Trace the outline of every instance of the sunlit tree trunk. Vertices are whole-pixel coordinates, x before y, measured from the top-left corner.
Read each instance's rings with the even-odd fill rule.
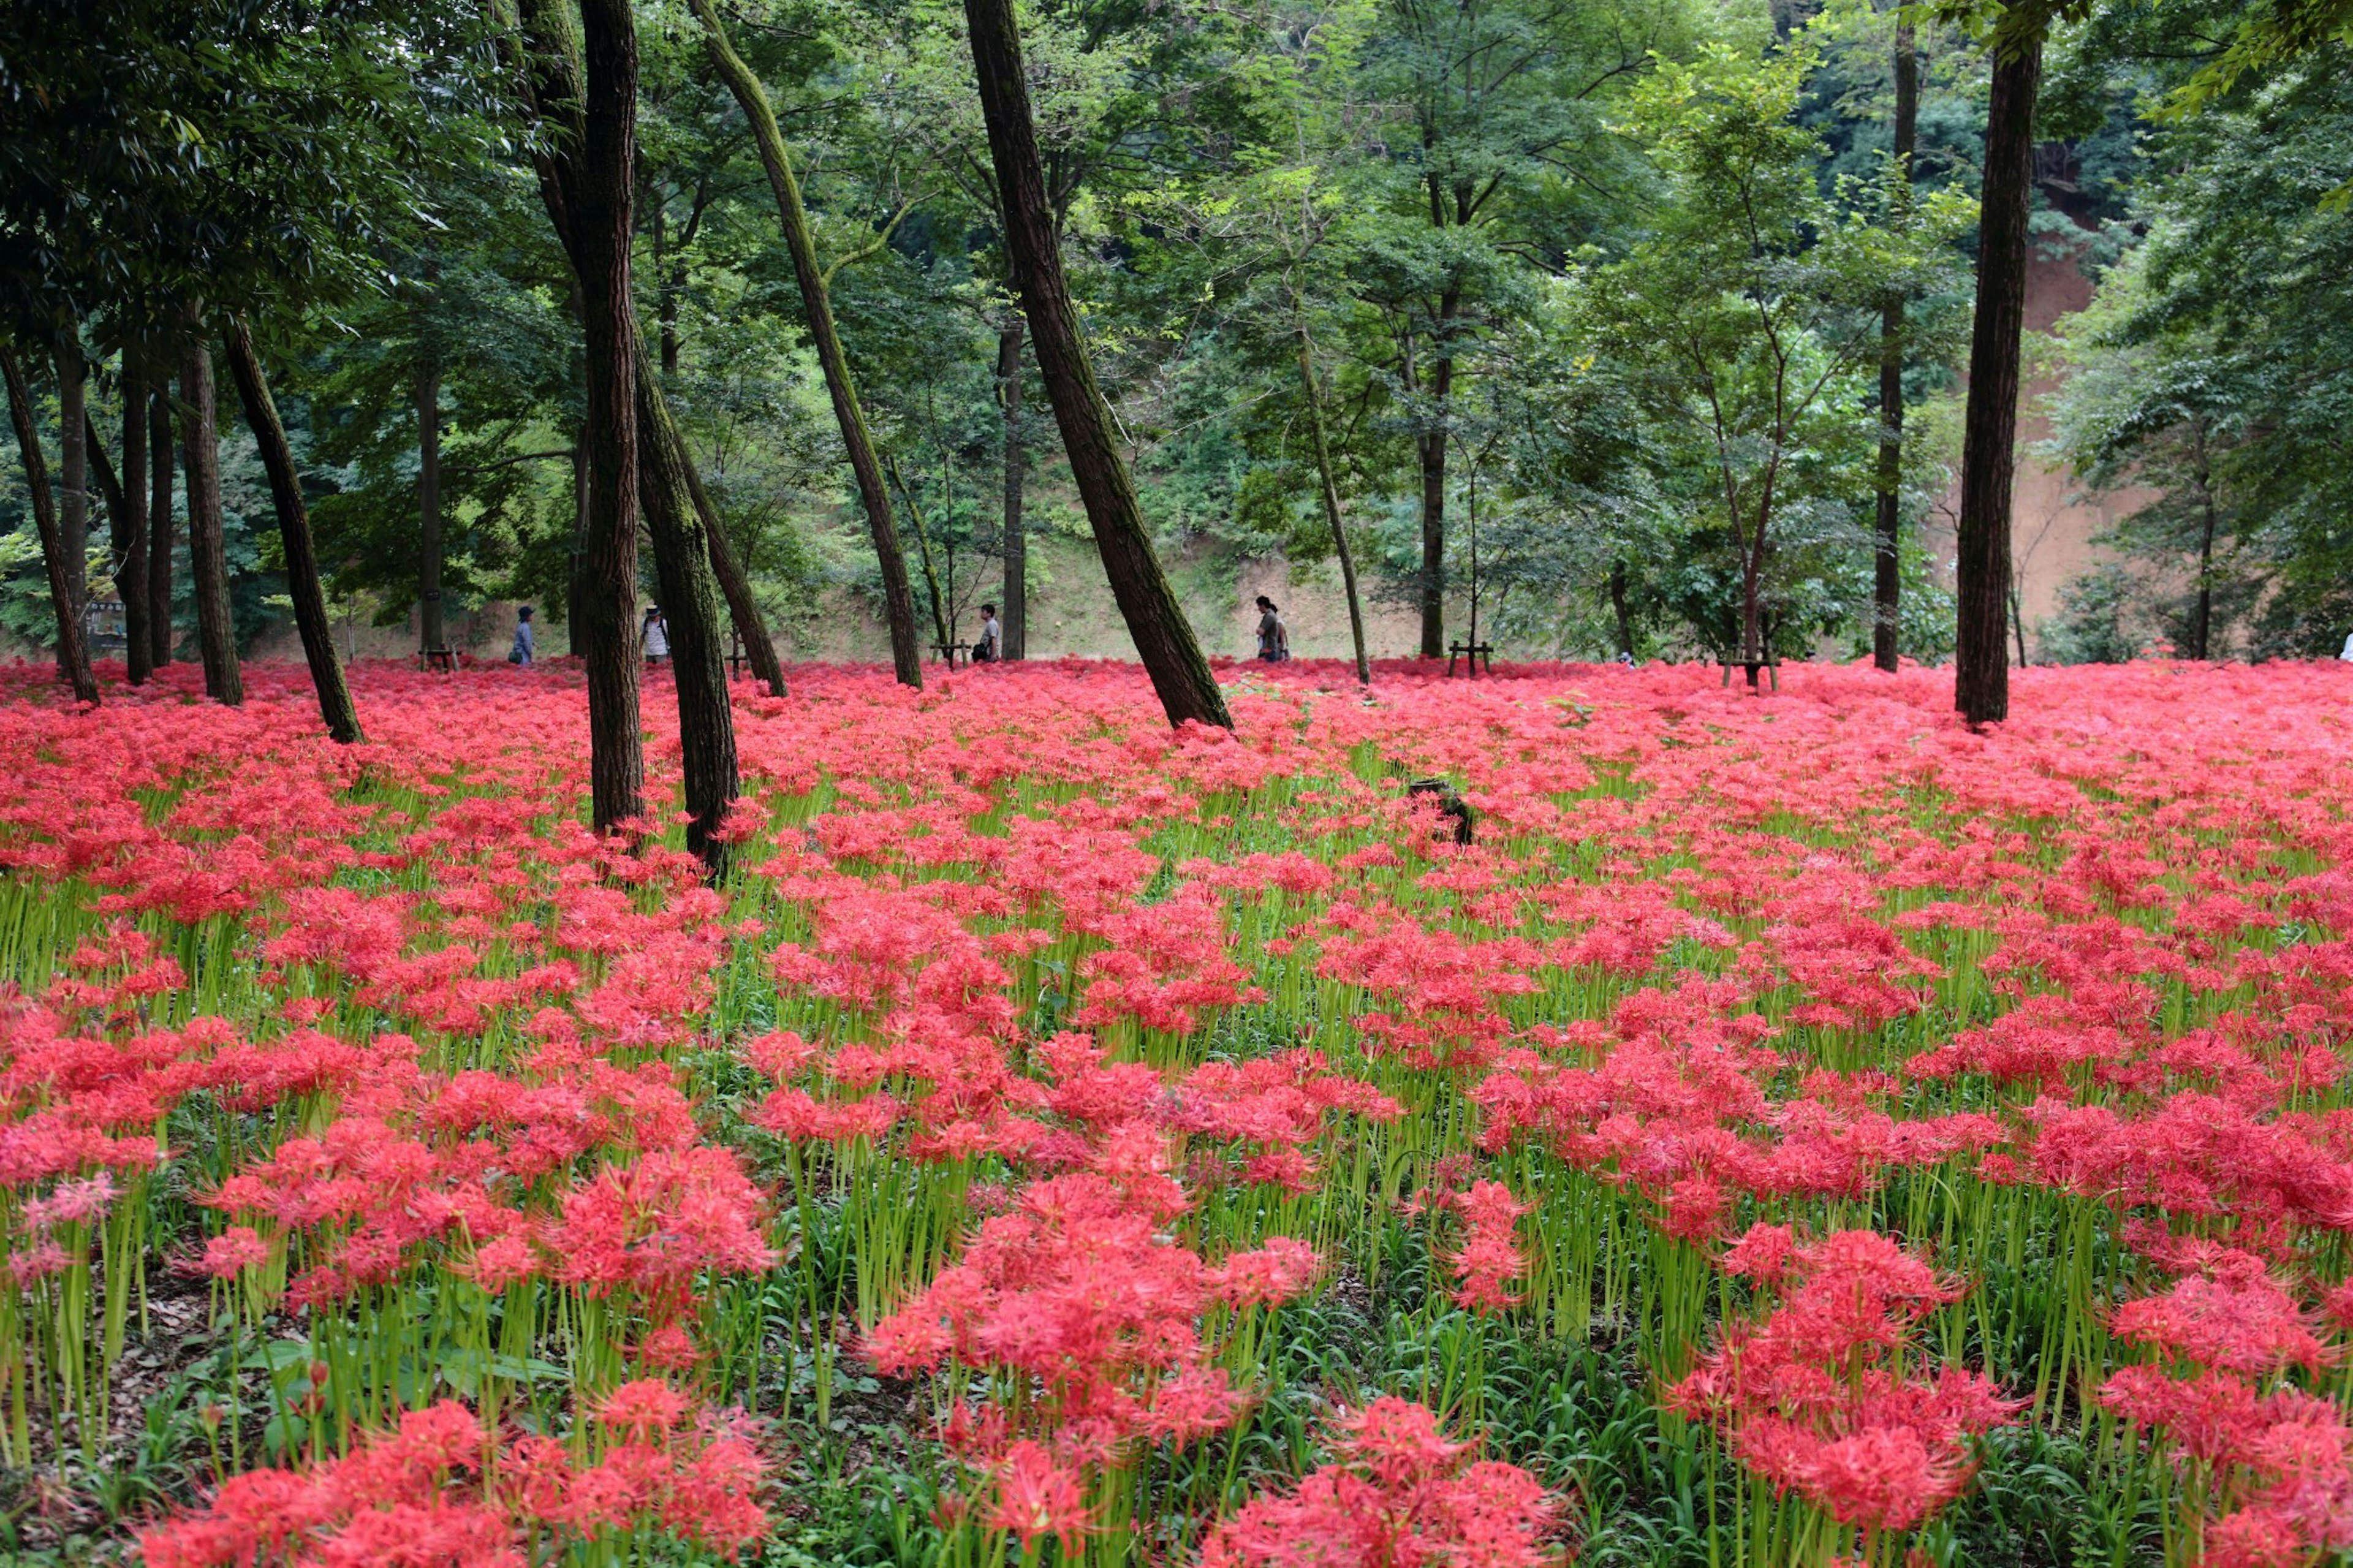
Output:
[[[233,316],[225,324],[224,344],[246,418],[258,442],[278,520],[289,588],[298,629],[326,727],[332,740],[349,745],[364,739],[356,710],[333,641],[299,474],[248,325]]]

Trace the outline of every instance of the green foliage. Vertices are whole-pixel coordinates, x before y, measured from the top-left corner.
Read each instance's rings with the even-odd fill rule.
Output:
[[[1910,201],[1892,171],[1873,187],[1848,181],[1826,196],[1816,176],[1822,143],[1795,115],[1820,54],[1804,36],[1759,58],[1715,44],[1689,66],[1664,66],[1636,93],[1630,111],[1668,180],[1668,195],[1644,237],[1620,260],[1585,267],[1571,280],[1573,309],[1592,342],[1621,367],[1628,394],[1657,428],[1675,467],[1707,482],[1689,498],[1701,509],[1662,594],[1700,647],[1719,657],[1810,639],[1852,610],[1829,590],[1841,563],[1865,550],[1861,529],[1879,425],[1869,405],[1885,300],[1934,295],[1949,286],[1950,240],[1967,223],[1966,203],[1949,191]],[[1921,312],[1909,344],[1914,353],[1939,351],[1954,315]]]
[[[2066,665],[2126,662],[2143,653],[2146,644],[2133,626],[2137,591],[2126,570],[2119,563],[2104,563],[2073,578],[2060,590],[2058,613],[2042,628],[2042,644],[2052,661]]]

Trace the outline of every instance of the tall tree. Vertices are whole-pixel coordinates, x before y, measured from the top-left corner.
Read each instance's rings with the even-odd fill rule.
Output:
[[[229,599],[217,439],[216,393],[211,345],[199,313],[189,311],[181,373],[182,436],[190,554],[199,644],[207,696],[228,706],[241,705],[243,688]]]
[[[772,697],[786,697],[788,689],[780,659],[748,576],[723,524],[723,521],[690,450],[685,450],[681,432],[684,473],[696,517],[708,548],[711,566],[752,670]],[[665,421],[676,428],[664,403]]]
[[[815,347],[880,562],[895,673],[900,683],[920,689],[923,681],[913,601],[883,474],[837,331],[824,273],[820,270],[790,157],[763,84],[731,45],[712,0],[692,0],[720,73],[752,127],[756,146],[774,195]]]
[[[150,518],[148,389],[135,349],[124,350],[119,387],[122,407],[122,466],[107,499],[116,566],[119,596],[124,607],[127,675],[131,685],[143,684],[153,672],[150,557]],[[101,449],[93,437],[93,452]]]
[[[1005,223],[1008,255],[1040,372],[1115,599],[1171,725],[1189,721],[1231,728],[1222,693],[1153,550],[1108,405],[1094,377],[1062,268],[1058,235],[1039,160],[1018,28],[1009,0],[965,0],[965,10]]]
[[[247,421],[258,443],[277,515],[288,584],[301,640],[329,735],[339,743],[353,744],[364,739],[359,718],[333,642],[297,466],[248,327],[241,318],[230,317],[224,324],[224,346]]]
[[[740,793],[740,775],[721,632],[720,605],[710,564],[715,529],[707,529],[689,480],[692,462],[662,395],[658,374],[640,340],[637,344],[636,381],[640,499],[655,555],[671,647],[687,801],[689,847],[714,875],[725,868],[729,841],[719,832]]]
[[[149,605],[150,661],[156,670],[173,663],[175,643],[174,618],[174,441],[170,414],[170,378],[158,361],[155,384],[146,400],[150,480],[148,573],[146,585]]]
[[[630,287],[636,65],[635,30],[626,0],[584,0],[577,38],[557,0],[522,0],[520,49],[528,103],[550,134],[537,156],[543,196],[574,268],[581,302],[587,411],[584,433],[589,504],[573,615],[586,668],[591,733],[592,821],[600,833],[644,816],[644,774],[639,705],[639,661],[634,629],[639,485],[636,401],[637,331]]]
[[[65,562],[64,542],[37,428],[30,389],[16,348],[0,343],[0,375],[4,375],[16,437],[31,499],[55,615],[60,676],[70,683],[79,700],[94,705],[100,700]]]
[[[1356,669],[1360,684],[1370,685],[1371,677],[1356,565],[1346,534],[1324,413],[1323,397],[1303,300],[1295,300],[1297,353],[1303,395],[1308,416],[1322,503],[1343,576]]]
[[[1025,462],[1022,423],[1022,353],[1025,327],[1017,309],[1008,307],[1007,321],[999,330],[997,382],[1003,422],[1001,542],[1003,585],[1001,592],[1002,658],[1010,661],[1026,660],[1027,602],[1027,540],[1024,518]]]
[[[1591,242],[1598,194],[1625,182],[1625,150],[1608,129],[1611,98],[1641,79],[1653,58],[1676,53],[1689,26],[1679,5],[1562,5],[1544,0],[1387,0],[1366,57],[1371,84],[1409,120],[1404,133],[1386,139],[1396,178],[1391,197],[1397,226],[1367,289],[1392,317],[1396,371],[1414,447],[1419,483],[1420,560],[1415,587],[1422,656],[1444,656],[1450,411],[1472,346],[1524,279],[1514,256],[1554,257]]]
[[[440,367],[437,357],[428,350],[417,369],[415,400],[417,426],[419,556],[418,587],[420,645],[424,651],[437,653],[447,648],[442,588],[443,550],[441,485],[441,449]]]
[[[2033,124],[2049,9],[2032,3],[2004,11],[1992,36],[1993,65],[1980,195],[1977,289],[1963,439],[1957,552],[1956,707],[1971,728],[2006,719],[2009,700],[2008,617],[2011,572],[2010,531],[2017,412],[2034,148]]]
[[[78,330],[69,324],[54,355],[55,384],[59,407],[59,521],[60,548],[76,616],[83,616],[89,601],[87,572],[90,504],[87,384],[88,368]],[[60,648],[60,677],[69,677]]]
[[[1803,34],[1760,60],[1712,45],[1694,66],[1665,65],[1634,95],[1634,121],[1647,135],[1671,186],[1647,239],[1589,279],[1590,318],[1598,340],[1637,374],[1636,390],[1662,427],[1674,429],[1709,463],[1736,574],[1729,637],[1719,651],[1742,665],[1752,687],[1773,655],[1768,620],[1788,520],[1852,500],[1852,464],[1878,423],[1864,408],[1861,370],[1881,357],[1882,308],[1893,294],[1923,292],[1943,274],[1946,247],[1962,217],[1954,200],[1935,197],[1899,227],[1882,226],[1866,212],[1841,212],[1823,197],[1817,176],[1820,141],[1794,118],[1819,55]]]
[[[1905,406],[1903,379],[1905,353],[1905,299],[1892,294],[1885,306],[1882,326],[1879,401],[1883,435],[1880,442],[1875,524],[1873,650],[1876,668],[1892,673],[1898,668],[1898,632],[1901,614],[1900,532]],[[1910,17],[1900,13],[1895,23],[1893,58],[1894,87],[1892,182],[1896,192],[1908,195],[1916,144],[1919,77],[1915,28]]]

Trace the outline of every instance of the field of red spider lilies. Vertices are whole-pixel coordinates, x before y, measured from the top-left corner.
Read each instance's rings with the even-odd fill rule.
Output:
[[[2011,722],[1981,737],[1957,726],[1946,675],[1793,668],[1777,696],[1723,689],[1712,669],[1527,669],[1468,682],[1384,667],[1367,698],[1335,666],[1228,672],[1237,731],[1170,733],[1132,668],[1073,664],[955,673],[917,696],[871,672],[804,669],[789,699],[736,693],[746,789],[732,874],[709,887],[669,821],[635,847],[586,830],[585,699],[559,672],[355,672],[371,744],[329,745],[298,671],[256,670],[242,710],[197,701],[193,669],[76,714],[26,666],[0,679],[0,1557],[205,1566],[691,1563],[1513,1568],[1526,1564],[2321,1563],[2353,1546],[2353,668],[2133,667],[2021,673]],[[676,788],[667,685],[646,697],[654,798]]]

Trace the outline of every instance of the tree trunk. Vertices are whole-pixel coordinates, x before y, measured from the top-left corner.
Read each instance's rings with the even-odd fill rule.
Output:
[[[242,682],[228,592],[217,447],[216,395],[211,346],[199,317],[192,310],[181,379],[183,411],[182,446],[185,474],[191,563],[199,643],[207,695],[227,706],[242,704]]]
[[[1433,658],[1444,657],[1445,531],[1446,437],[1442,430],[1417,437],[1421,481],[1420,525],[1422,558],[1418,582],[1421,657]],[[1444,398],[1451,372],[1451,362],[1441,362],[1433,379],[1438,397]]]
[[[119,601],[122,606],[125,632],[126,667],[142,662],[132,650],[138,647],[145,631],[143,609],[134,597],[121,595],[122,580],[132,576],[129,561],[135,552],[140,572],[143,575],[144,542],[132,532],[133,524],[123,485],[105,450],[102,437],[85,403],[85,442],[90,474],[109,521],[109,550]],[[86,634],[88,624],[86,598],[84,622]]]
[[[1617,625],[1621,653],[1630,659],[1633,657],[1633,637],[1628,600],[1628,579],[1625,563],[1621,559],[1613,563],[1609,581],[1609,592]]]
[[[247,422],[257,440],[278,519],[290,597],[302,646],[328,732],[338,743],[352,744],[364,739],[356,710],[334,646],[299,476],[287,437],[246,321],[233,315],[225,323],[224,342]]]
[[[714,878],[726,869],[730,846],[720,832],[740,793],[740,777],[717,595],[710,565],[712,552],[688,478],[691,465],[669,409],[655,369],[639,341],[635,369],[640,500],[652,544],[670,644],[688,815],[687,844]]]
[[[1232,725],[1221,693],[1152,547],[1129,473],[1116,446],[1114,424],[1085,352],[1060,264],[1058,238],[1043,180],[1011,0],[965,0],[965,12],[1005,221],[1009,267],[1034,344],[1036,358],[1114,596],[1171,725],[1191,721],[1229,728]]]
[[[419,595],[420,647],[427,652],[447,648],[442,595],[443,542],[440,485],[438,364],[428,358],[418,371],[415,398],[418,425],[418,496],[420,531]]]
[[[543,200],[575,274],[583,331],[586,411],[583,433],[589,514],[580,560],[572,628],[586,666],[590,723],[593,825],[602,834],[645,816],[638,652],[634,632],[639,488],[636,398],[638,338],[629,283],[637,66],[636,35],[627,0],[583,0],[584,51],[576,53],[566,10],[553,0],[523,0],[522,45],[528,95],[553,138],[537,160]]]
[[[148,554],[147,396],[132,353],[125,352],[121,382],[123,461],[119,479],[108,464],[94,423],[90,434],[90,445],[108,507],[119,598],[123,605],[128,679],[132,685],[143,684],[152,673]]]
[[[2212,597],[2212,557],[2218,528],[2218,512],[2211,486],[2203,421],[2193,422],[2195,475],[2202,512],[2196,594],[2189,633],[2189,658],[2202,662],[2211,658],[2211,644]]]
[[[1971,728],[2005,719],[2008,707],[2007,601],[2010,573],[2011,499],[2033,148],[2033,122],[2043,40],[2040,26],[2022,37],[1997,36],[1984,159],[1977,294],[1964,431],[1957,567],[1958,608],[1956,660],[1956,706]]]
[[[76,618],[83,620],[89,601],[87,565],[89,541],[89,472],[87,434],[87,368],[77,336],[59,348],[54,358],[59,408],[59,529],[62,554]],[[59,678],[72,679],[62,662],[66,654],[59,648]]]
[[[786,147],[763,86],[729,43],[712,0],[692,0],[718,68],[750,124],[778,210],[815,346],[869,523],[882,577],[896,676],[901,683],[920,689],[923,681],[913,597],[881,470],[833,321],[824,275],[818,268],[803,205]]]
[[[1017,310],[1000,331],[997,373],[1003,416],[1002,634],[1000,658],[1013,662],[1026,659],[1026,531],[1023,514],[1025,467],[1021,431],[1021,353],[1025,327]]]
[[[1878,455],[1873,638],[1874,664],[1884,672],[1897,670],[1900,611],[1900,510],[1905,408],[1902,377],[1905,355],[1906,301],[1900,296],[1889,300],[1883,315],[1880,375],[1880,408],[1883,431]],[[1914,24],[1900,16],[1896,26],[1894,58],[1894,151],[1904,192],[1908,194],[1916,140],[1918,64]]]
[[[919,561],[925,583],[928,602],[938,643],[944,647],[952,642],[948,619],[925,526],[916,502],[900,472],[894,458],[885,459],[889,476],[899,491],[919,546]]]
[[[1322,500],[1343,575],[1356,672],[1361,685],[1370,686],[1370,673],[1357,580],[1352,553],[1345,534],[1330,453],[1309,333],[1303,314],[1298,326],[1298,360],[1317,467]]]
[[[752,669],[773,697],[783,698],[788,691],[778,655],[748,581],[725,531],[720,513],[689,450],[684,456],[685,476],[708,550],[710,563]]]
[[[174,447],[170,411],[169,376],[161,374],[147,405],[150,498],[147,592],[149,607],[150,661],[153,669],[160,670],[173,663],[175,641],[173,560]]]
[[[100,693],[88,655],[80,616],[73,600],[70,578],[64,568],[64,542],[34,416],[31,393],[14,347],[0,346],[0,375],[4,378],[15,431],[30,495],[57,625],[58,657],[62,676],[71,684],[78,700],[94,705],[100,701]]]

